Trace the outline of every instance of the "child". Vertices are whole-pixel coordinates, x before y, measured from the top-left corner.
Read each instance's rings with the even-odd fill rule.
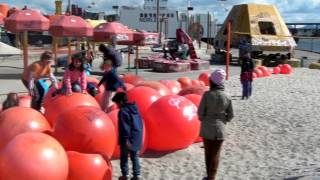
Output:
[[[2,109],[3,111],[12,107],[18,106],[19,104],[18,94],[16,93],[9,93],[7,96],[6,100],[4,101],[2,105]]]
[[[53,74],[51,68],[51,64],[53,63],[52,58],[52,53],[48,51],[45,51],[41,56],[40,61],[37,61],[33,63],[26,68],[25,68],[21,79],[26,88],[28,89],[30,94],[32,97],[31,107],[37,110],[41,109],[43,99],[45,95],[45,89],[42,85],[40,79],[43,78],[49,77],[55,89],[58,89],[57,80]]]
[[[128,156],[129,154],[133,165],[133,178],[130,180],[141,180],[140,171],[141,167],[139,161],[139,150],[141,149],[142,141],[143,125],[142,120],[137,107],[135,103],[128,103],[128,98],[125,92],[118,92],[111,100],[116,103],[120,108],[119,115],[118,113],[119,120],[118,125],[119,137],[118,142],[120,146],[120,163],[122,175],[118,180],[129,180]]]
[[[226,134],[225,130],[227,122],[231,121],[233,117],[233,110],[231,98],[225,93],[224,88],[224,82],[226,75],[225,71],[221,69],[218,69],[211,74],[210,79],[210,90],[204,93],[199,106],[198,111],[199,120],[201,121],[200,135],[203,139],[205,151],[205,160],[207,175],[203,180],[214,180],[217,173],[219,162],[220,154],[223,142],[225,138]]]
[[[102,105],[102,110],[106,112],[110,112],[109,111],[110,106],[111,108],[112,102],[111,100],[114,94],[118,89],[119,88],[121,88],[126,91],[126,88],[122,80],[123,79],[120,79],[116,73],[115,69],[113,68],[112,61],[108,60],[107,60],[105,61],[104,61],[101,67],[104,71],[104,73],[103,77],[100,81],[98,85],[98,89],[104,82],[105,86],[105,90]]]
[[[249,52],[248,52],[244,54],[242,58],[241,73],[240,78],[243,90],[242,91],[242,100],[247,99],[251,96],[252,92],[252,87],[253,75],[254,65]]]
[[[62,91],[66,93],[67,96],[71,96],[73,92],[79,92],[86,93],[87,83],[86,78],[86,74],[85,72],[83,59],[79,56],[74,56],[73,58],[72,56],[72,61],[67,70],[65,71],[63,79],[63,86]]]

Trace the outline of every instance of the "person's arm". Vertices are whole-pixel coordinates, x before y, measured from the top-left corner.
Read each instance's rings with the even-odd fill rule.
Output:
[[[81,83],[82,93],[86,93],[87,83],[87,81],[85,72],[84,70],[81,74],[80,79],[81,82],[79,83]]]
[[[120,138],[124,138],[126,142],[129,142],[129,138],[131,134],[131,129],[129,121],[130,121],[130,118],[128,114],[123,112],[119,111],[118,118],[120,122],[119,123],[121,134],[122,137]]]
[[[49,74],[49,76],[50,80],[53,85],[54,88],[57,89],[58,89],[58,81],[52,72]]]
[[[206,107],[207,101],[206,103],[207,99],[206,101],[206,95],[205,93],[202,97],[202,100],[201,98],[200,104],[198,110],[198,116],[200,121],[203,121],[204,116],[205,118],[206,111]]]
[[[103,77],[102,78],[98,84],[97,87],[99,88],[107,79],[107,73],[104,73]]]
[[[71,74],[72,72],[68,70],[66,70],[64,74],[63,80],[64,84],[65,85],[67,89],[66,91],[67,95],[71,95],[72,93],[71,77]]]
[[[120,87],[125,91],[127,91],[127,89],[122,79],[117,75],[115,71],[112,73],[113,78],[118,82],[120,83]]]
[[[233,100],[228,100],[230,101],[226,111],[226,118],[227,122],[230,122],[234,116],[233,108],[232,101]]]

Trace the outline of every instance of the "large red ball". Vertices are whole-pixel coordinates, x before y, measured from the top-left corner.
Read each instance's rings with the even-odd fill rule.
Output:
[[[68,180],[112,180],[112,168],[111,163],[98,154],[85,154],[73,151],[68,151],[67,153],[69,161],[69,169]]]
[[[70,96],[60,95],[55,97],[50,103],[44,106],[45,108],[45,116],[51,125],[54,126],[58,116],[63,112],[73,108],[77,106],[90,106],[100,108],[100,106],[97,102],[91,95],[87,94],[78,93],[74,93]]]
[[[283,74],[291,74],[293,71],[292,67],[288,64],[284,64],[284,65],[280,67],[281,69],[280,73]]]
[[[182,89],[184,89],[188,87],[192,86],[192,82],[190,78],[188,77],[180,77],[182,78],[178,78],[178,81],[181,85]]]
[[[49,124],[43,115],[39,112],[33,109],[24,107],[13,107],[6,110],[0,114],[0,149],[1,149],[11,140],[17,135],[27,132],[33,131],[34,132],[39,132],[50,131],[51,129],[50,125]]]
[[[273,74],[279,74],[281,70],[281,68],[279,67],[274,67],[273,70]]]
[[[255,68],[254,71],[256,74],[258,78],[264,77],[263,76],[263,72],[259,69]]]
[[[171,93],[170,91],[166,86],[159,82],[155,81],[145,81],[141,82],[135,86],[144,86],[152,88],[159,92],[160,95],[163,96],[170,95]]]
[[[135,86],[136,85],[141,82],[145,80],[141,77],[136,75],[130,74],[125,74],[122,78],[125,83],[129,83]]]
[[[271,75],[267,67],[263,66],[259,66],[258,69],[260,69],[262,72],[264,77],[267,77]]]
[[[200,95],[194,94],[189,94],[185,96],[183,96],[192,102],[198,107],[199,107],[201,100],[202,97]],[[204,140],[200,137],[198,137],[195,141],[195,143],[201,142]],[[198,121],[199,123],[199,128],[200,126],[200,121]],[[200,128],[198,133],[199,135],[200,133]]]
[[[71,151],[77,151],[83,153],[99,153],[110,158],[111,157],[117,142],[115,129],[112,122],[106,113],[95,107],[79,106],[67,111],[66,111],[59,116],[53,131],[53,135],[63,146],[66,150]]]
[[[115,110],[108,113],[108,115],[112,121],[116,130],[116,138],[118,139],[119,134],[118,129],[118,120],[119,122],[118,116],[119,110]],[[143,129],[142,146],[140,151],[140,155],[142,155],[145,151],[147,147],[146,131],[145,124],[146,123],[142,123],[144,124]],[[112,158],[119,158],[120,156],[120,147],[121,146],[117,145],[112,156],[114,157]]]
[[[137,86],[139,87],[136,87],[127,92],[129,102],[136,102],[140,113],[144,116],[148,109],[152,104],[153,103],[158,100],[161,96],[159,92],[149,87],[141,86]]]
[[[28,132],[16,136],[12,141],[10,141],[0,154],[0,179],[5,180],[66,180],[68,175],[68,160],[65,151],[61,145],[53,138],[45,134],[37,132]]]
[[[148,148],[153,150],[160,151],[172,151],[182,149],[187,147],[192,144],[199,134],[199,123],[197,117],[197,107],[191,102],[187,99],[181,96],[175,95],[169,95],[161,98],[153,104],[152,104],[147,113],[145,121],[146,122],[148,141]]]
[[[204,82],[206,86],[209,86],[209,80],[210,74],[208,72],[204,72],[200,74],[198,78],[200,81]]]
[[[163,84],[170,90],[172,94],[177,94],[181,91],[182,87],[181,89],[181,85],[178,81],[172,80],[159,80],[159,82]]]
[[[191,86],[182,90],[178,93],[180,96],[184,96],[190,94],[197,94],[201,96],[205,93],[204,92],[208,91],[210,89],[206,86]]]

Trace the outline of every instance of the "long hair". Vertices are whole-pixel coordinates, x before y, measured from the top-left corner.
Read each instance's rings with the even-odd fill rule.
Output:
[[[72,58],[72,62],[70,63],[68,68],[70,71],[74,71],[76,68],[74,65],[74,61],[77,60],[79,60],[81,63],[81,65],[79,69],[77,69],[81,72],[83,72],[85,70],[84,65],[84,58],[79,56],[73,56]]]
[[[6,100],[4,101],[2,106],[2,110],[5,110],[9,108],[14,107],[19,105],[18,94],[16,93],[9,93],[7,96]]]

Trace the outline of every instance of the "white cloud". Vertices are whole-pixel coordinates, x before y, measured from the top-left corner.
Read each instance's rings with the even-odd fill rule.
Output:
[[[217,19],[222,22],[229,12],[233,5],[237,4],[246,3],[265,3],[272,4],[276,5],[284,18],[286,22],[320,22],[320,17],[318,14],[320,7],[320,0],[246,0],[248,1],[240,0],[229,0],[225,1],[213,0],[191,0],[195,13],[199,12],[203,13],[206,12],[210,12],[215,14]],[[143,4],[143,0],[72,0],[73,3],[78,3],[81,7],[85,8],[93,2],[97,5],[93,8],[98,11],[103,11],[110,12],[112,5],[124,5],[135,6]],[[26,3],[30,8],[36,8],[47,13],[54,13],[54,0],[50,0],[48,5],[48,1],[42,0],[2,0],[2,2],[7,3],[13,6],[23,7]],[[188,0],[168,0],[169,6],[181,10],[187,9]],[[67,0],[63,0],[65,7],[67,3]]]

